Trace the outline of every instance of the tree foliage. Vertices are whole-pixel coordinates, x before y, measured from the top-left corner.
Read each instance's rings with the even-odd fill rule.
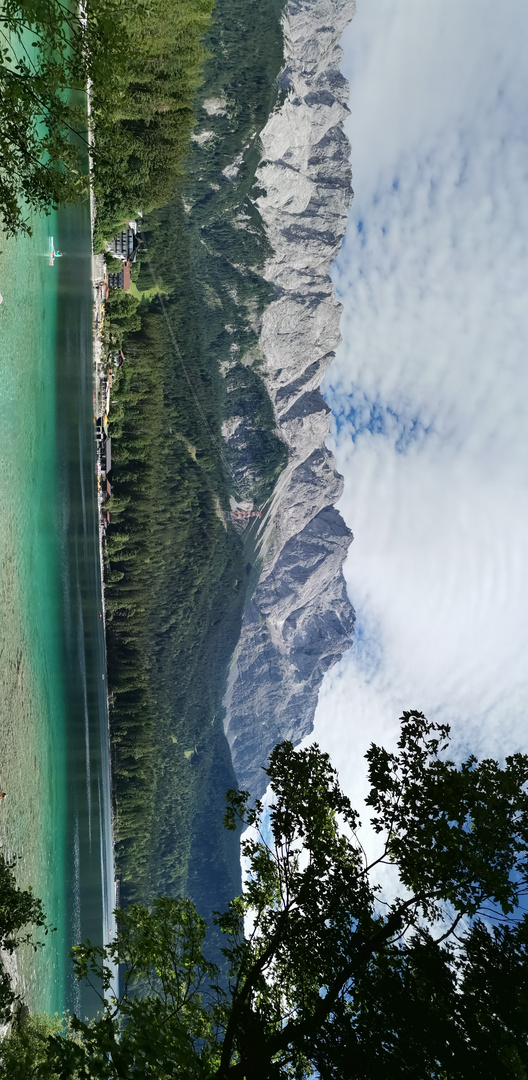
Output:
[[[109,958],[124,964],[125,976],[121,997],[109,1002],[100,1018],[88,1025],[76,1019],[77,1044],[60,1035],[50,1049],[58,1075],[108,1078],[186,1077],[213,1080],[309,1080],[393,1080],[403,1077],[437,1080],[523,1080],[528,1074],[528,918],[520,909],[527,887],[528,757],[515,753],[503,763],[470,757],[458,766],[447,757],[449,730],[412,711],[404,714],[397,753],[373,745],[368,753],[370,791],[367,801],[380,848],[369,858],[358,837],[359,817],[342,791],[327,755],[315,746],[296,752],[288,742],[274,749],[267,770],[274,797],[266,822],[262,804],[251,807],[246,793],[232,792],[226,820],[231,829],[240,817],[252,830],[242,847],[250,866],[245,893],[217,920],[224,932],[231,981],[228,992],[216,982],[214,967],[203,957],[204,926],[188,900],[161,899],[150,912],[139,906],[119,913],[119,936],[110,948],[81,947],[74,956],[78,975],[102,974],[110,991]],[[381,892],[380,869],[392,873],[391,889]]]
[[[0,133],[0,211],[5,232],[13,234],[19,231],[31,232],[27,217],[27,207],[47,212],[61,203],[74,201],[87,195],[88,185],[86,150],[87,136],[85,106],[82,96],[91,65],[88,58],[86,28],[79,14],[58,0],[5,0],[0,9],[0,97],[2,104],[2,121]]]
[[[23,890],[17,885],[15,871],[17,859],[10,860],[0,853],[0,952],[5,955],[14,953],[17,947],[22,944],[28,944],[37,949],[42,943],[34,940],[33,933],[34,928],[41,928],[46,935],[51,928],[47,924],[41,901],[33,895],[31,889]],[[3,963],[0,962],[0,1023],[4,1023],[9,1019],[12,1008],[19,999],[11,983],[10,976]]]
[[[173,195],[195,122],[194,103],[206,54],[202,40],[210,25],[214,0],[149,0],[136,0],[119,8],[119,58],[109,78],[104,74],[94,79],[93,116],[95,151],[94,187],[97,203],[97,245],[109,237],[124,220],[167,203]]]
[[[0,213],[6,233],[31,232],[27,208],[48,212],[63,203],[87,198],[89,187],[87,89],[91,86],[92,178],[97,198],[100,240],[137,211],[163,205],[171,198],[194,123],[194,99],[206,53],[200,41],[209,27],[213,0],[149,0],[91,0],[77,5],[61,0],[7,0],[0,6],[0,96],[2,104],[2,125],[0,133]]]
[[[74,202],[88,198],[89,182],[87,92],[90,85],[94,101],[125,80],[131,45],[131,27],[138,27],[147,15],[142,0],[131,4],[122,0],[90,0],[86,3],[74,4],[61,0],[6,0],[0,7],[0,93],[2,104],[2,123],[0,135],[0,213],[6,233],[31,232],[28,210],[48,212],[65,202]],[[91,151],[95,173],[101,172],[115,184],[119,176],[119,161],[111,154],[111,148],[98,138],[98,128],[113,123],[108,108],[104,117],[92,110],[93,139]]]
[[[207,858],[206,874],[219,882],[218,902],[223,904],[240,890],[236,838],[227,836],[220,826],[226,790],[234,781],[220,715],[229,659],[239,634],[246,581],[242,544],[234,529],[221,520],[220,501],[228,505],[221,465],[196,409],[189,408],[188,384],[175,358],[161,313],[149,312],[144,318],[143,331],[126,342],[126,360],[114,381],[110,428],[113,440],[112,495],[107,504],[111,519],[105,543],[105,590],[108,621],[108,647],[117,866],[125,901],[148,900],[161,892],[185,892],[196,815],[206,801],[212,818],[207,828],[216,834],[216,848]],[[186,355],[186,366],[212,431],[220,438],[219,423],[214,404],[215,379],[197,350]],[[117,316],[130,297],[112,298],[112,334],[119,325]],[[214,797],[219,776],[223,781]]]
[[[0,1045],[0,1077],[4,1080],[29,1080],[37,1076],[42,1080],[61,1080],[62,1064],[56,1072],[50,1053],[50,1037],[62,1037],[69,1042],[76,1038],[67,1018],[28,1015],[27,1009],[21,1008],[15,1011],[10,1027],[9,1033],[5,1035]],[[79,1080],[75,1073],[70,1073],[69,1080]]]

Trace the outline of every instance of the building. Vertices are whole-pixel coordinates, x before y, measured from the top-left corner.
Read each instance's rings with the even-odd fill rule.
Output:
[[[130,223],[127,228],[123,230],[107,245],[107,249],[117,258],[124,262],[135,263],[137,255],[137,250],[139,243],[136,233],[135,228],[131,228]]]
[[[116,288],[123,288],[124,279],[123,270],[118,273],[108,273],[108,282],[109,288],[115,289]]]
[[[114,273],[110,272],[108,275],[108,282],[109,288],[121,288],[125,290],[129,290],[131,283],[131,265],[130,261],[123,262],[123,269],[119,272]]]
[[[124,266],[121,271],[108,274],[108,288],[121,288],[128,291],[131,283],[131,267],[136,261],[139,242],[137,235],[135,222],[128,222],[127,228],[122,230],[112,241],[106,244],[106,250],[115,258],[120,259]]]

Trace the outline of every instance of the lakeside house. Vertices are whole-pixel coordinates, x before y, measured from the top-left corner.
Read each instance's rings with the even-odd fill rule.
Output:
[[[112,241],[106,243],[106,249],[113,257],[123,262],[122,271],[108,273],[108,288],[121,288],[128,291],[131,283],[131,266],[136,262],[138,242],[136,221],[129,221],[126,228],[122,230]]]
[[[102,456],[101,465],[105,480],[112,468],[111,451],[111,439],[109,436],[105,441],[102,451]]]
[[[123,230],[107,245],[107,249],[111,252],[114,257],[119,259],[124,262],[134,263],[136,260],[139,241],[137,237],[135,222],[129,222],[127,228]]]
[[[96,438],[98,449],[98,470],[100,475],[106,478],[106,474],[110,472],[111,468],[111,437],[108,436],[108,415],[105,414],[96,418]]]
[[[121,288],[125,290],[129,290],[131,283],[131,263],[127,261],[123,263],[123,269],[119,272],[108,272],[108,282],[109,288]]]

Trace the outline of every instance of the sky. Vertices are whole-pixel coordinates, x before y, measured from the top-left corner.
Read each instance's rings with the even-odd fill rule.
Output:
[[[343,37],[343,71],[350,83],[349,134],[355,193],[344,244],[332,274],[342,307],[342,342],[322,389],[333,411],[331,446],[346,485],[338,507],[355,536],[343,571],[357,616],[355,645],[324,679],[313,736],[337,764],[344,787],[358,805],[366,789],[364,753],[371,741],[394,746],[402,709],[417,709],[452,726],[456,754],[501,755],[528,747],[528,66],[524,49],[528,36],[528,4],[521,0],[386,0],[357,0],[358,12]]]

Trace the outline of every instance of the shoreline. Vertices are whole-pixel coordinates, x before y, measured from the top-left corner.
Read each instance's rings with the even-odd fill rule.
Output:
[[[103,290],[106,286],[106,267],[103,254],[94,254],[94,235],[96,215],[96,204],[92,181],[93,159],[92,155],[93,135],[91,121],[91,103],[92,97],[91,80],[87,85],[88,140],[89,148],[88,154],[90,179],[89,184],[92,273],[93,312],[92,335],[93,391],[94,424],[101,413],[102,347],[101,335],[104,317]],[[103,534],[102,511],[103,507],[102,492],[98,483],[97,491],[100,569],[101,573],[101,608],[105,638],[105,679],[107,683],[106,639],[106,613],[104,579]],[[107,690],[107,708],[109,717],[109,698]]]
[[[100,600],[103,628],[104,658],[104,672],[107,719],[107,732],[110,790],[110,824],[112,859],[112,877],[113,899],[109,910],[108,941],[104,941],[105,946],[115,942],[117,930],[115,910],[118,906],[118,882],[116,864],[111,740],[110,725],[110,700],[108,688],[108,672],[106,630],[106,613],[103,546],[105,531],[103,520],[103,492],[99,477],[99,446],[96,442],[97,520],[101,586]],[[101,414],[102,406],[102,397],[101,384],[103,376],[102,363],[103,349],[101,336],[104,318],[104,307],[103,292],[106,288],[106,266],[103,254],[94,254],[93,245],[96,210],[94,193],[90,177],[90,213],[91,227],[93,308],[92,341],[94,432],[97,419]],[[119,991],[119,972],[115,966],[107,960],[107,965],[113,969],[113,980],[110,988],[117,999]],[[105,927],[105,914],[103,908],[103,930]],[[90,171],[92,162],[90,154]],[[88,109],[88,120],[91,113]]]
[[[104,313],[102,290],[106,283],[106,267],[103,254],[94,254],[94,238],[96,215],[96,203],[92,180],[93,160],[92,150],[94,141],[91,119],[92,113],[92,80],[88,79],[86,87],[88,143],[89,187],[92,276],[93,308],[93,390],[94,424],[99,414],[99,406],[101,391],[101,377],[102,345],[101,338]],[[106,615],[104,589],[104,569],[102,519],[102,493],[98,484],[97,491],[100,565],[101,571],[101,606],[105,636],[105,680],[107,681],[106,646]],[[84,4],[80,3],[81,19],[86,19]],[[107,707],[109,710],[108,691],[107,693]]]
[[[107,280],[106,265],[103,253],[94,253],[94,239],[96,215],[96,203],[92,180],[93,156],[92,157],[93,133],[91,121],[92,85],[90,79],[87,84],[87,99],[89,183],[93,311],[92,334],[93,390],[94,432],[98,416],[102,416],[102,380],[103,376],[102,361],[103,355],[102,332],[104,317],[104,304],[103,293],[107,294]],[[105,532],[103,520],[103,493],[99,477],[99,447],[96,443],[96,452],[98,540],[101,586],[100,600],[103,626],[104,656],[104,674],[106,694],[107,728],[110,780],[110,824],[112,855],[113,902],[109,914],[108,941],[104,944],[111,944],[116,938],[117,927],[115,913],[118,903],[118,884],[116,865],[111,738],[110,727],[110,701],[108,687],[108,670],[106,632],[107,627],[106,614],[103,543]],[[119,973],[115,968],[112,989],[117,998],[119,989]]]

